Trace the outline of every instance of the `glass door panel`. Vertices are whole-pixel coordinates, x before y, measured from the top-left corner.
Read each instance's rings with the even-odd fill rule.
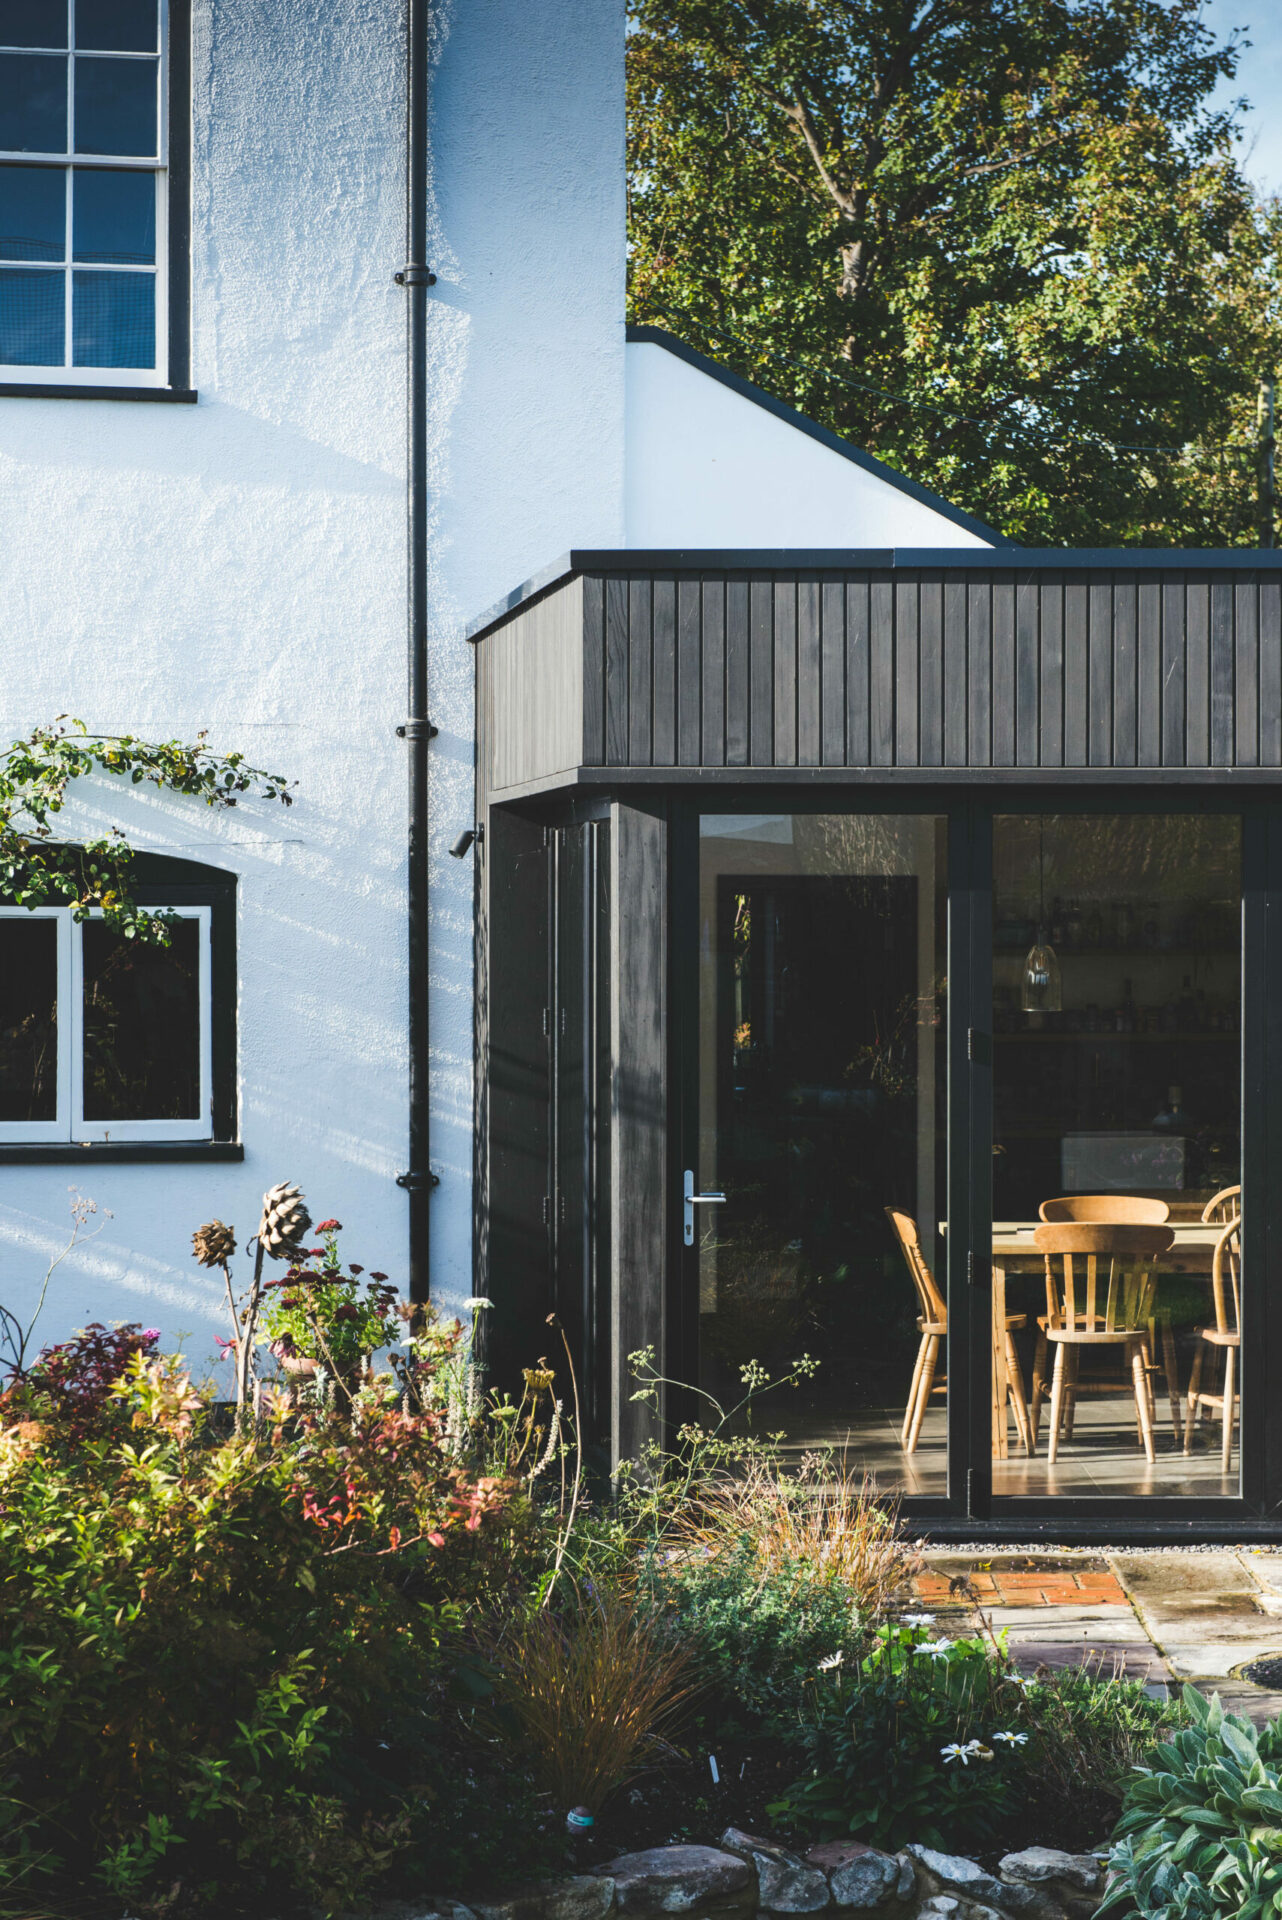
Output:
[[[793,814],[701,816],[697,1154],[687,1174],[686,1244],[698,1306],[698,1384],[725,1406],[741,1399],[743,1371],[754,1360],[777,1380],[805,1353],[820,1362],[812,1376],[760,1402],[751,1417],[758,1432],[784,1432],[789,1455],[828,1450],[887,1489],[942,1496],[946,1491],[947,1313],[941,1297],[944,1163],[946,822],[936,817]]]
[[[1241,1053],[1241,820],[1234,815],[1009,815],[994,820],[993,1028],[994,1492],[995,1496],[1236,1496],[1239,1490]],[[1022,1393],[1029,1408],[1032,1449],[1004,1408]]]

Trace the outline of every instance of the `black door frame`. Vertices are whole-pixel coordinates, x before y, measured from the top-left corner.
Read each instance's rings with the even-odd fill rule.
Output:
[[[676,1383],[697,1378],[697,1286],[679,1228],[680,1178],[697,1135],[698,1001],[698,821],[700,812],[915,812],[945,816],[948,824],[947,1194],[950,1229],[945,1263],[951,1350],[947,1499],[905,1497],[901,1507],[914,1526],[940,1538],[1049,1539],[1087,1543],[1277,1539],[1282,1532],[1282,1405],[1271,1416],[1266,1382],[1282,1378],[1282,1311],[1273,1303],[1272,1254],[1282,1251],[1282,1180],[1270,1182],[1267,1170],[1282,1151],[1282,806],[1254,787],[1163,782],[1121,785],[1089,774],[1080,779],[973,786],[869,784],[825,788],[740,784],[701,794],[670,790],[670,1084],[668,1275],[666,1374]],[[1242,1351],[1241,1494],[1236,1498],[992,1498],[989,1406],[992,1185],[992,821],[997,814],[1211,812],[1237,813],[1243,820],[1242,925],[1242,1141],[1244,1320]],[[694,1396],[675,1388],[669,1398],[669,1427],[696,1415]]]

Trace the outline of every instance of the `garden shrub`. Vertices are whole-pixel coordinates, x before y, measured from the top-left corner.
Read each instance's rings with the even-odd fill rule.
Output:
[[[771,1811],[794,1831],[833,1837],[850,1834],[892,1851],[912,1839],[961,1853],[1000,1843],[1026,1844],[1034,1821],[1038,1840],[1078,1848],[1094,1840],[1089,1821],[1105,1829],[1122,1798],[1124,1771],[1150,1752],[1175,1715],[1130,1681],[1097,1679],[1081,1670],[1026,1680],[1015,1674],[1001,1643],[984,1636],[931,1639],[929,1615],[879,1628],[865,1657],[818,1674],[796,1736],[811,1766]]]
[[[539,1816],[529,1782],[506,1755],[501,1794],[493,1791],[496,1763],[463,1735],[463,1721],[448,1699],[461,1646],[464,1605],[502,1587],[532,1522],[516,1489],[471,1477],[443,1450],[433,1421],[374,1408],[340,1428],[319,1418],[281,1423],[262,1436],[213,1444],[183,1409],[188,1394],[167,1371],[142,1358],[102,1410],[102,1425],[72,1448],[59,1437],[52,1398],[24,1388],[28,1418],[10,1425],[0,1456],[0,1882],[13,1915],[99,1890],[107,1912],[131,1911],[176,1912],[233,1911],[245,1885],[255,1889],[250,1911],[343,1906],[383,1885],[401,1887],[483,1871],[488,1860],[540,1856]],[[122,1409],[144,1424],[121,1438],[115,1424]]]
[[[820,1661],[858,1646],[864,1629],[852,1598],[840,1585],[820,1579],[805,1560],[763,1566],[754,1541],[744,1538],[718,1552],[678,1551],[655,1573],[656,1594],[676,1618],[719,1713],[722,1737],[791,1731]]]
[[[1251,1920],[1282,1913],[1282,1722],[1274,1721],[1261,1734],[1248,1720],[1225,1713],[1218,1696],[1208,1700],[1191,1686],[1184,1687],[1184,1706],[1190,1723],[1157,1749],[1150,1767],[1131,1785],[1110,1858],[1111,1883],[1101,1911],[1159,1920]]]

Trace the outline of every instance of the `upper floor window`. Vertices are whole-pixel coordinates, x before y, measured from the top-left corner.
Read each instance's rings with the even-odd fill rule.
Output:
[[[167,383],[167,171],[166,0],[0,0],[0,382],[96,386],[161,386]]]

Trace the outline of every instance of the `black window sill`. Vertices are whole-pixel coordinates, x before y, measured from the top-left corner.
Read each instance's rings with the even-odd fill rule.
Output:
[[[203,1141],[197,1142],[130,1141],[118,1142],[20,1144],[0,1142],[0,1164],[75,1164],[83,1162],[148,1163],[179,1162],[238,1162],[244,1160],[244,1146],[238,1142]]]
[[[0,382],[0,397],[93,400],[110,400],[132,402],[157,402],[175,404],[196,404],[198,397],[196,390],[173,388],[90,386]]]

